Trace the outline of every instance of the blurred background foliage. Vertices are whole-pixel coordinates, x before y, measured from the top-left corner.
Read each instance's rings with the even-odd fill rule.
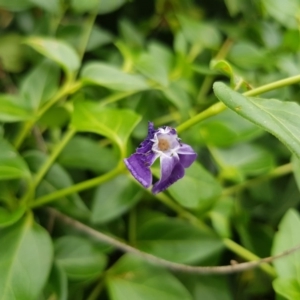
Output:
[[[300,163],[283,144],[267,131],[273,132],[252,120],[259,111],[249,117],[240,115],[228,109],[209,114],[191,126],[185,126],[187,120],[209,110],[218,100],[212,89],[213,82],[220,80],[241,93],[298,74],[300,66],[299,20],[300,4],[298,0],[215,0],[211,1],[187,0],[126,1],[119,0],[0,0],[0,285],[0,300],[84,300],[108,299],[115,300],[171,300],[200,299],[209,300],[300,299],[300,254],[294,254],[260,268],[232,275],[197,275],[174,272],[148,263],[132,254],[125,254],[70,225],[46,208],[50,206],[98,231],[103,232],[140,250],[174,262],[193,265],[228,265],[231,259],[241,262],[277,254],[300,243],[299,191],[300,185]],[[186,176],[162,194],[152,195],[137,184],[125,170],[122,159],[131,154],[146,135],[148,121],[153,121],[156,127],[166,125],[178,127],[183,141],[191,145],[199,155],[198,161],[186,170]],[[291,136],[277,132],[275,121],[269,125],[286,145],[297,153],[300,132],[297,106],[289,106],[289,113],[279,115]],[[287,84],[264,93],[262,97],[299,102],[299,86]],[[159,178],[159,169],[155,165],[152,172]]]

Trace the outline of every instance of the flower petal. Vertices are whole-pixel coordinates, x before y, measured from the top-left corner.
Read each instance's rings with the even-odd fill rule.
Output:
[[[124,158],[124,162],[126,166],[131,173],[138,182],[139,182],[146,188],[150,187],[152,183],[152,175],[149,166],[145,160],[145,155],[136,153],[125,159]]]
[[[196,159],[197,158],[197,154],[189,145],[185,144],[181,144],[181,146],[177,151],[179,158],[180,162],[184,168],[188,168]]]
[[[154,128],[154,124],[152,122],[148,122],[148,134],[144,141],[142,142],[136,150],[137,153],[145,154],[146,153],[150,151],[151,151],[153,145],[153,141],[151,141],[153,138],[156,131]]]
[[[166,156],[161,156],[161,161],[160,159],[161,167],[161,177],[159,181],[155,183],[151,191],[155,194],[161,192],[166,189],[171,185],[184,176],[184,169],[182,165],[180,164],[179,159],[175,156],[170,157]]]

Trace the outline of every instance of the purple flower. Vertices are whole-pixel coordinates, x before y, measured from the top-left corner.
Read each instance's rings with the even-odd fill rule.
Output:
[[[139,181],[146,189],[152,185],[152,175],[150,169],[150,167],[158,157],[160,159],[161,173],[160,180],[153,185],[152,192],[155,194],[163,191],[178,180],[183,177],[185,173],[184,168],[188,168],[196,159],[197,155],[189,145],[181,143],[176,131],[174,128],[167,126],[162,127],[155,130],[152,122],[149,122],[148,127],[148,135],[146,138],[129,158],[123,159],[128,169],[138,182]]]

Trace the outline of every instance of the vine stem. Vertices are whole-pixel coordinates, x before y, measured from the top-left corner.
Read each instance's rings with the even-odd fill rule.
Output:
[[[119,240],[94,229],[51,208],[46,209],[58,219],[79,231],[100,241],[110,245],[124,252],[131,253],[149,262],[174,271],[186,273],[203,274],[227,274],[239,272],[251,269],[259,266],[272,277],[276,277],[276,272],[271,266],[267,264],[275,260],[289,255],[299,250],[300,250],[300,245],[285,251],[277,255],[264,258],[261,259],[258,257],[234,242],[226,239],[223,240],[224,244],[230,249],[244,253],[244,255],[249,257],[250,262],[238,263],[235,262],[229,265],[221,266],[192,266],[173,262],[139,250]]]
[[[177,127],[177,132],[180,133],[184,131],[193,126],[199,122],[204,120],[210,117],[218,114],[225,110],[227,108],[222,102],[218,102],[207,109],[188,120],[183,123]],[[268,84],[262,86],[243,93],[244,96],[256,96],[263,93],[276,89],[286,86],[294,84],[300,82],[300,75],[296,75],[291,77],[276,81],[272,83]]]

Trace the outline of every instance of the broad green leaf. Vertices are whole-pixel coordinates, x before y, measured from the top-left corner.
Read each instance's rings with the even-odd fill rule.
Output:
[[[203,276],[187,274],[178,274],[179,278],[188,289],[192,293],[193,299],[202,300],[200,299],[207,300],[234,300],[227,278],[223,276]]]
[[[296,0],[290,0],[282,2],[283,1],[277,0],[262,0],[261,3],[267,13],[272,17],[279,22],[284,26],[290,28],[297,28],[297,14],[298,14],[300,10],[300,6],[298,1]]]
[[[233,45],[229,52],[228,56],[228,60],[237,66],[241,68],[248,69],[254,69],[262,66],[268,64],[272,62],[268,59],[268,55],[267,50],[266,50],[262,48],[258,48],[254,43],[246,42],[238,42]]]
[[[52,1],[44,0],[30,0],[30,2],[39,7],[51,13],[59,13],[61,9],[61,1],[59,0],[50,0]]]
[[[0,0],[0,8],[3,9],[14,12],[16,12],[20,11],[25,10],[32,7],[32,4],[30,0],[13,0],[9,1],[5,0]]]
[[[24,100],[27,106],[31,108],[33,111],[38,109],[40,105],[44,103],[52,97],[56,91],[58,87],[59,75],[59,70],[57,66],[53,63],[47,60],[44,60],[31,71],[25,78],[21,87],[20,95]]]
[[[117,156],[110,148],[105,148],[95,141],[89,138],[81,136],[76,136],[71,140],[63,150],[58,158],[58,162],[63,166],[72,169],[90,170],[99,173],[107,172],[111,170],[116,166],[117,162]]]
[[[140,28],[136,26],[130,20],[126,19],[123,19],[119,21],[118,26],[119,24],[119,29],[122,39],[123,41],[124,39],[125,44],[131,47],[140,48],[142,48],[144,44],[144,38],[140,31]]]
[[[0,244],[5,246],[0,248],[0,267],[1,271],[0,282],[0,300],[30,300],[37,299],[47,280],[51,267],[53,251],[51,240],[46,230],[39,225],[35,223],[32,214],[28,214],[27,216],[12,226],[0,230]]]
[[[184,207],[192,209],[205,210],[212,206],[216,198],[220,195],[221,191],[221,187],[219,183],[215,180],[213,176],[202,167],[199,163],[195,162],[193,165],[185,170],[185,176],[174,184],[168,189],[169,192],[174,198],[178,203]]]
[[[57,190],[65,188],[74,185],[73,181],[70,176],[58,163],[54,163],[45,176],[39,185],[36,191],[36,197],[40,197],[48,194]],[[53,204],[56,207],[61,211],[75,218],[80,219],[88,219],[90,212],[86,205],[81,199],[78,194],[71,194],[60,199]],[[34,150],[30,150],[32,151],[25,152],[23,156],[30,168],[33,173],[36,173],[46,161],[47,157],[44,153]]]
[[[75,71],[80,67],[80,62],[79,57],[75,50],[69,45],[65,42],[51,38],[31,37],[26,39],[26,43],[38,52],[50,59],[54,61],[64,69],[68,73]]]
[[[286,213],[281,221],[279,225],[279,229],[275,236],[272,249],[272,255],[276,255],[284,251],[294,247],[300,244],[300,237],[299,233],[298,228],[300,228],[300,217],[297,211],[290,209]],[[280,278],[299,278],[300,270],[300,252],[298,251],[274,261],[273,263],[276,269],[277,273]]]
[[[46,299],[65,300],[69,299],[68,298],[68,283],[67,276],[62,267],[55,263],[54,263],[45,289],[44,294]]]
[[[165,87],[167,86],[169,82],[168,77],[168,67],[166,64],[167,60],[166,60],[162,57],[161,53],[146,53],[144,52],[139,55],[135,61],[135,68],[141,73],[148,78]]]
[[[69,122],[71,118],[71,113],[72,113],[67,107],[67,102],[66,105],[59,105],[53,106],[46,111],[38,121],[38,126],[39,124],[42,128],[55,129],[60,128],[64,128]]]
[[[13,95],[5,94],[0,94],[0,121],[5,122],[17,122],[31,119],[33,115],[32,116],[32,111],[22,98],[23,97]]]
[[[5,71],[12,72],[19,72],[23,69],[24,63],[24,46],[21,44],[22,42],[23,37],[17,34],[11,33],[9,34],[2,34],[0,37],[0,54],[1,66]],[[8,3],[12,3],[14,1],[8,1],[4,0],[4,1]],[[0,9],[1,7],[1,3],[3,0],[0,0]]]
[[[148,221],[139,225],[137,229],[137,239],[136,244],[139,249],[165,259],[181,263],[185,263],[188,264],[206,260],[208,258],[218,255],[224,246],[220,238],[215,235],[204,232],[190,224],[179,219],[167,218],[164,219],[160,218],[158,219],[151,219]]]
[[[149,86],[144,78],[139,75],[129,74],[125,73],[119,69],[114,66],[103,63],[88,63],[83,69],[81,73],[81,80],[86,84],[93,84],[103,86],[110,89],[122,91],[136,91],[149,89]]]
[[[142,118],[134,112],[130,110],[122,109],[117,109],[103,108],[99,103],[91,102],[81,102],[77,101],[79,102],[75,102],[72,123],[73,127],[78,131],[94,132],[104,136],[108,138],[114,142],[119,146],[122,153],[124,154],[126,148],[126,144],[130,134],[135,127]]]
[[[5,227],[10,226],[18,221],[24,214],[26,210],[26,208],[24,207],[20,207],[13,211],[11,211],[11,212],[1,207],[0,208],[0,228],[4,228]]]
[[[293,155],[291,160],[293,172],[297,185],[299,192],[300,190],[300,162],[299,158],[294,155]]]
[[[5,180],[23,178],[30,178],[30,173],[28,168],[27,165],[23,159],[14,149],[7,141],[2,138],[0,138],[0,150],[1,148],[0,155],[0,180]]]
[[[222,147],[227,147],[240,142],[245,141],[249,141],[263,134],[263,130],[259,127],[230,110],[225,110],[219,114],[208,119],[203,122],[197,127],[197,132],[193,133],[195,137],[195,142],[199,143],[196,138],[197,134],[204,140],[200,142],[207,144],[211,146]]]
[[[71,7],[74,12],[78,13],[82,13],[91,11],[97,9],[98,5],[99,7],[99,2],[102,2],[102,0],[84,0],[86,1],[78,0],[71,0]]]
[[[266,173],[275,167],[274,156],[268,151],[262,147],[257,145],[251,144],[238,144],[228,148],[211,148],[212,153],[215,159],[220,166],[222,170],[220,175],[225,178],[233,180],[240,181],[244,180],[248,176],[255,176]]]
[[[300,158],[300,108],[299,104],[292,102],[285,102],[274,99],[267,99],[246,97],[232,90],[222,83],[218,82],[214,84],[214,91],[216,95],[224,104],[237,113],[247,119],[274,135],[282,142],[293,152]]]
[[[300,299],[300,285],[299,278],[276,278],[273,282],[273,286],[276,293],[284,297],[284,299],[291,300],[293,300]]]
[[[94,26],[92,29],[88,43],[86,49],[86,51],[89,51],[96,50],[105,45],[113,42],[114,40],[114,36],[110,32],[99,27],[95,25]]]
[[[67,274],[70,279],[82,280],[94,278],[102,273],[106,265],[106,258],[104,254],[94,245],[90,241],[86,239],[81,237],[69,236],[64,236],[55,241],[55,260],[59,266],[61,266]]]
[[[91,222],[95,224],[108,222],[114,219],[130,209],[134,205],[140,200],[143,190],[133,182],[127,175],[121,175],[108,182],[103,184],[96,189],[93,199],[92,207]]]
[[[100,14],[104,14],[112,12],[116,10],[126,3],[127,0],[101,0],[99,5],[99,9],[98,13]]]
[[[151,300],[155,299],[182,300],[193,300],[190,294],[176,277],[167,271],[163,269],[149,264],[143,260],[127,253],[111,268],[107,274],[106,281],[110,297],[111,300]]]

